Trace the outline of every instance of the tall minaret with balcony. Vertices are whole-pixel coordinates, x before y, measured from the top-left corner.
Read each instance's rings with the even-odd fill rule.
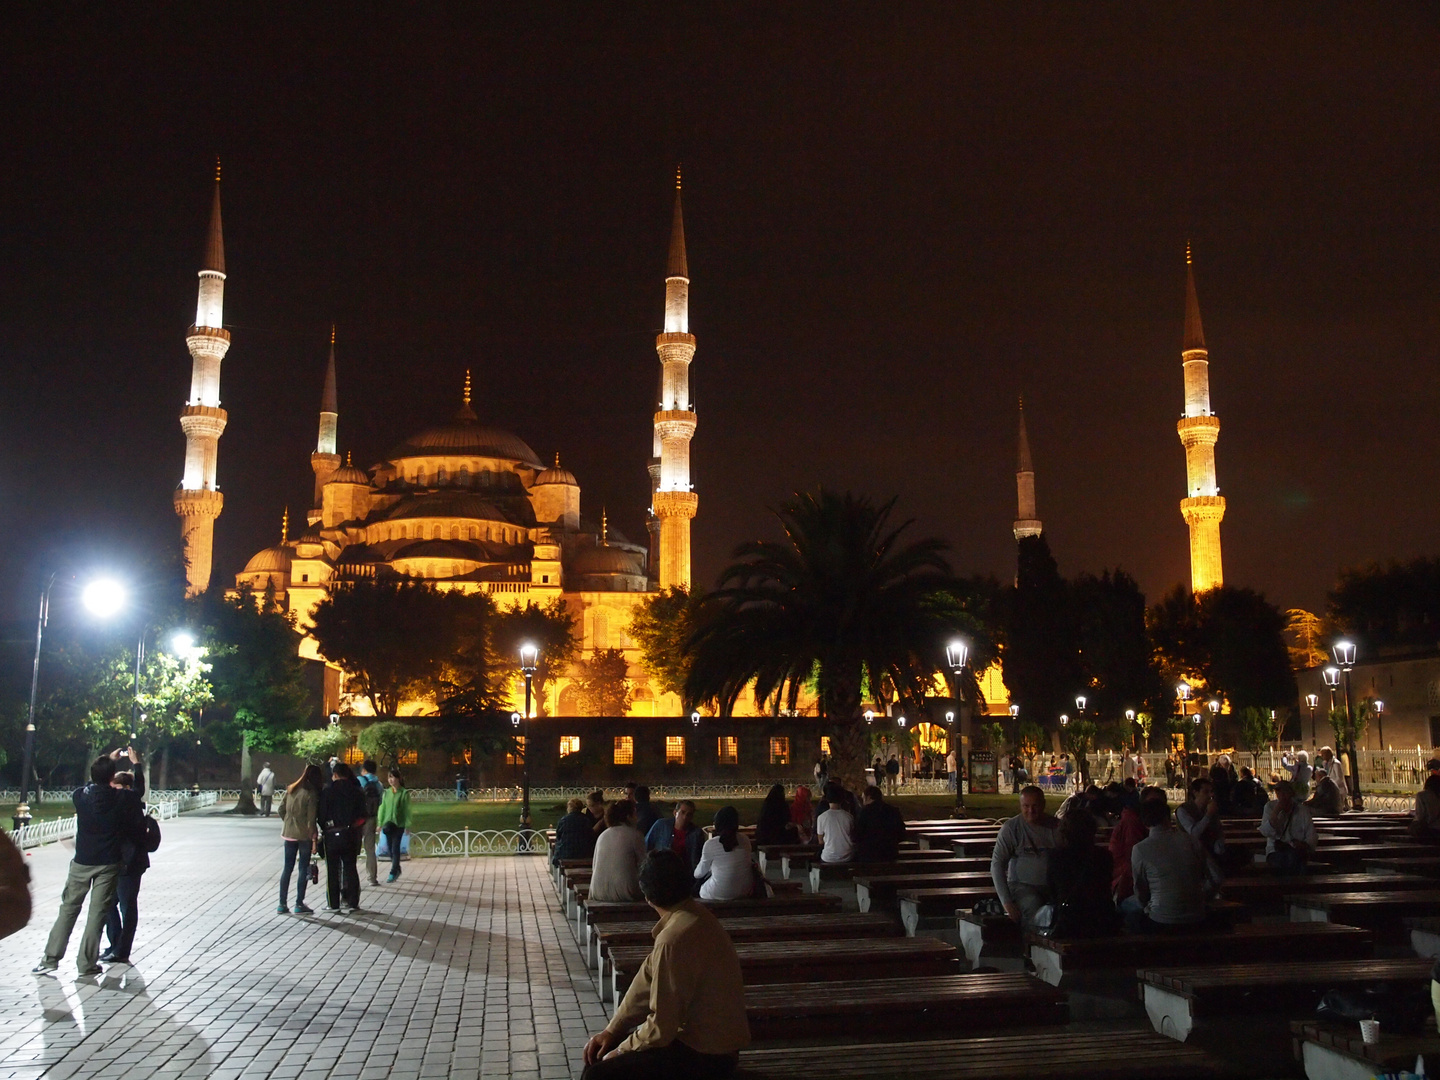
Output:
[[[654,433],[658,445],[659,477],[651,508],[659,523],[659,584],[660,588],[691,587],[690,523],[697,513],[698,498],[690,483],[690,445],[697,423],[690,399],[688,371],[696,349],[696,341],[688,326],[688,296],[689,280],[681,204],[680,175],[677,168],[675,202],[667,272],[664,325],[655,345],[662,365],[661,399],[654,417]]]
[[[337,400],[335,346],[335,328],[332,324],[329,356],[319,415],[317,447],[311,456],[312,469],[315,474],[314,496],[313,507],[307,516],[312,526],[321,520],[322,514],[324,485],[340,466],[340,460],[337,450],[338,407]]]
[[[196,595],[207,590],[212,570],[214,521],[222,511],[223,498],[216,485],[218,440],[225,428],[228,414],[220,407],[220,368],[230,345],[230,334],[222,328],[224,283],[226,279],[220,203],[220,168],[217,160],[211,217],[199,280],[197,314],[185,340],[193,361],[190,394],[179,421],[187,441],[183,478],[174,496],[174,506],[180,521],[187,580],[187,595]]]
[[[1038,518],[1036,503],[1034,472],[1024,414],[1022,397],[1019,401],[1018,457],[1016,474],[1017,488],[1017,517],[1013,526],[1016,541],[1027,537],[1040,535],[1043,530],[1042,523]]]
[[[1186,245],[1186,294],[1182,359],[1184,375],[1184,413],[1178,424],[1178,433],[1186,454],[1188,496],[1181,501],[1180,508],[1190,534],[1192,591],[1197,594],[1221,586],[1223,581],[1220,527],[1227,503],[1218,493],[1214,451],[1220,427],[1219,419],[1211,412],[1208,378],[1208,353],[1204,339],[1194,279],[1190,245]]]

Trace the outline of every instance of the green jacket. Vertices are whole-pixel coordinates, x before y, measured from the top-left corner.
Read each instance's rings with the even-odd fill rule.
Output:
[[[398,791],[387,786],[382,797],[375,828],[382,830],[388,825],[395,825],[408,830],[411,820],[410,797],[408,790],[402,787]]]

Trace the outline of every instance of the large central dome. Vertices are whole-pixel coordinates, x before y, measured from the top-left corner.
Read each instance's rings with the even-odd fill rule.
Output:
[[[481,424],[467,403],[450,423],[427,429],[399,444],[388,456],[393,460],[418,457],[457,456],[488,457],[509,460],[539,469],[544,467],[531,447],[516,435],[505,430]]]

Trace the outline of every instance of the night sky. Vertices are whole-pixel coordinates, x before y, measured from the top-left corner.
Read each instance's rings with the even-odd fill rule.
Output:
[[[695,579],[710,584],[737,541],[774,533],[767,507],[819,483],[898,500],[919,531],[948,538],[957,570],[1013,575],[1015,401],[1025,396],[1042,519],[1063,573],[1123,565],[1153,598],[1188,576],[1180,416],[1184,241],[1193,240],[1216,414],[1226,583],[1256,587],[1283,606],[1319,606],[1340,565],[1435,552],[1440,400],[1440,10],[1432,5],[667,5],[429,5],[358,17],[185,7],[27,5],[10,10],[0,48],[0,371],[0,498],[7,529],[0,565],[0,615],[29,612],[40,565],[114,561],[179,541],[171,500],[184,457],[178,418],[191,378],[183,334],[193,315],[214,156],[222,157],[230,353],[225,361],[215,579],[221,586],[278,533],[282,507],[303,520],[330,323],[339,324],[340,449],[365,464],[457,408],[464,369],[474,371],[477,412],[577,472],[585,512],[642,539],[674,163],[683,161],[698,432],[693,446]]]

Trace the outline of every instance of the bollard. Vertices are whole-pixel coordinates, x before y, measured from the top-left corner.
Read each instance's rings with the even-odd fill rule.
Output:
[[[464,829],[464,855],[466,858],[470,857],[470,830],[468,824]]]

